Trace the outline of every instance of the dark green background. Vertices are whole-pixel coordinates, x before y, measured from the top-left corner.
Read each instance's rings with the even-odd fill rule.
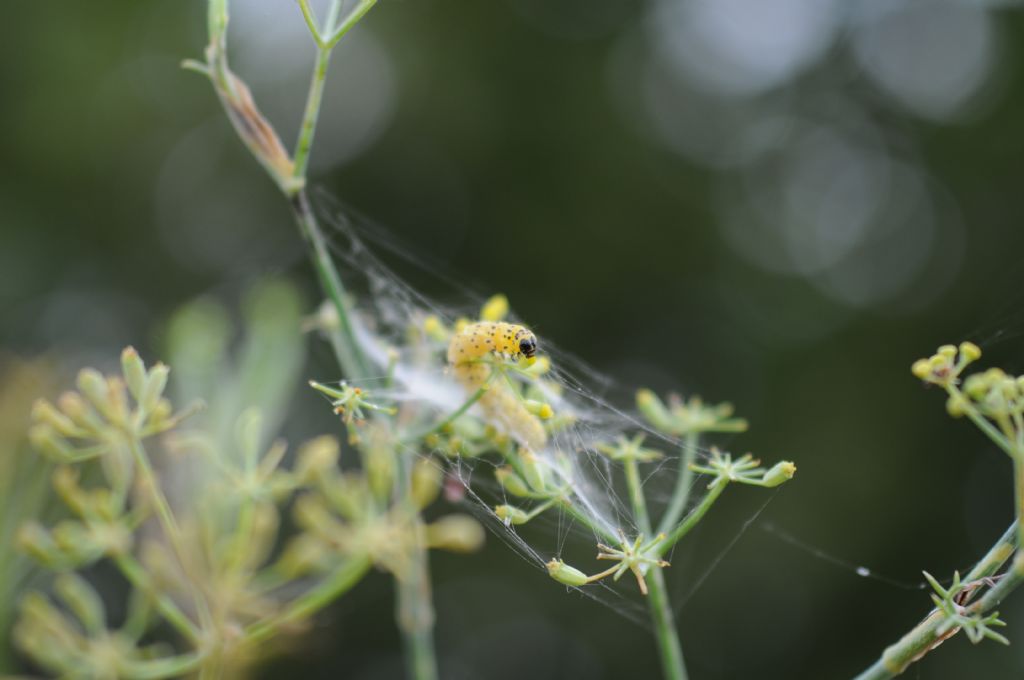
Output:
[[[636,129],[610,94],[609,69],[620,37],[638,32],[644,3],[532,3],[411,0],[382,3],[358,30],[370,32],[391,64],[395,108],[385,130],[361,153],[337,168],[314,167],[316,183],[477,291],[502,290],[539,334],[621,381],[624,396],[635,383],[732,400],[753,430],[728,442],[732,450],[797,461],[799,476],[777,492],[731,489],[667,572],[674,591],[682,597],[770,495],[772,500],[687,602],[678,619],[693,678],[825,678],[850,676],[920,618],[930,606],[926,594],[867,579],[791,546],[763,528],[768,522],[829,555],[916,584],[921,568],[943,577],[971,565],[1012,519],[1010,464],[967,424],[946,418],[940,393],[923,389],[909,374],[909,364],[944,342],[976,339],[990,361],[1013,371],[1023,364],[1021,182],[1024,177],[1024,23],[1009,9],[994,15],[1000,39],[998,86],[978,113],[949,124],[929,123],[877,102],[840,45],[785,90],[790,98],[812,97],[821,83],[838,83],[866,106],[876,127],[912,140],[922,165],[945,196],[941,209],[962,226],[961,265],[935,300],[910,312],[905,305],[851,308],[821,295],[801,279],[762,272],[734,254],[716,229],[715,192],[728,191],[731,176],[676,156]],[[28,356],[51,351],[70,367],[134,343],[151,356],[160,347],[159,322],[172,308],[204,292],[232,300],[252,279],[282,270],[303,283],[312,301],[317,291],[285,203],[232,134],[207,83],[176,64],[202,50],[205,29],[201,2],[15,3],[0,26],[0,230],[0,347]],[[649,632],[604,606],[563,590],[494,539],[479,556],[433,557],[442,673],[451,678],[656,678],[657,660]],[[335,607],[301,650],[267,668],[267,677],[399,678],[389,579],[376,575]],[[1003,607],[1013,647],[953,639],[908,674],[918,678],[1018,678],[1024,670],[1024,595]],[[253,90],[291,142],[307,74]],[[310,375],[335,378],[326,348],[317,346]],[[338,52],[336,88],[360,70]],[[312,56],[307,43],[268,43],[266,48]],[[801,333],[805,320],[835,319],[814,335]],[[236,12],[256,11],[259,3],[238,1]],[[427,282],[427,295],[445,295],[449,290]]]

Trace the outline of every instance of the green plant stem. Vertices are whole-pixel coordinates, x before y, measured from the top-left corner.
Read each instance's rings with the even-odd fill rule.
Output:
[[[319,226],[304,188],[290,199],[295,219],[304,238],[310,246],[314,266],[321,285],[335,309],[338,319],[338,330],[329,334],[332,345],[344,375],[350,380],[360,380],[371,376],[371,370],[356,339],[351,312],[343,284],[330,254],[326,239]]]
[[[403,641],[408,676],[415,680],[436,680],[438,676],[433,640],[434,612],[433,608],[426,540],[423,526],[411,493],[411,455],[400,451],[394,491],[404,511],[408,513],[416,535],[409,550],[409,562],[405,572],[395,577],[396,595],[396,622]]]
[[[685,518],[678,526],[674,528],[658,546],[658,552],[659,556],[663,555],[676,543],[680,540],[696,526],[728,485],[728,479],[719,476],[712,484],[709,491],[701,501]]]
[[[1024,451],[1017,451],[1013,456],[1014,475],[1015,485],[1015,510],[1019,533],[1017,543],[1018,546],[1024,546]]]
[[[372,565],[371,559],[366,555],[351,557],[328,578],[291,603],[282,613],[250,625],[245,632],[246,643],[254,644],[259,643],[279,632],[281,628],[306,618],[322,608],[347,591],[360,581]]]
[[[304,187],[311,149],[322,103],[324,88],[332,50],[322,46],[318,46],[314,69],[307,97],[306,106],[301,125],[294,158],[294,165],[293,178],[298,179],[297,186]]]
[[[680,641],[664,578],[662,568],[654,567],[647,572],[648,606],[662,664],[664,675],[667,680],[687,680],[687,674]],[[626,479],[634,514],[641,531],[650,536],[651,525],[640,479],[637,462],[634,457],[627,457],[624,462]]]
[[[678,474],[675,488],[672,497],[659,525],[658,532],[667,534],[678,522],[684,510],[689,497],[694,474],[691,466],[694,461],[699,443],[699,432],[688,432],[685,437],[682,447],[681,464]]]
[[[855,680],[886,680],[902,673],[931,649],[939,639],[938,630],[945,617],[939,610],[934,610],[898,641],[885,649],[882,655],[867,669],[857,676]],[[1018,534],[1019,522],[1015,521],[986,554],[967,574],[962,582],[967,583],[995,575],[1014,552]],[[1014,562],[1014,567],[1004,575],[999,582],[968,608],[970,614],[985,613],[995,606],[1024,579],[1024,567],[1019,553]]]

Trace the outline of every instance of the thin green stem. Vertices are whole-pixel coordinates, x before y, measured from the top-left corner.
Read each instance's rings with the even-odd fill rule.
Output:
[[[408,568],[401,575],[395,577],[396,595],[396,622],[402,637],[408,676],[414,680],[437,680],[438,673],[433,640],[434,613],[429,572],[429,564],[424,529],[411,493],[411,456],[404,452],[399,452],[399,469],[396,475],[394,490],[397,498],[411,518],[415,533],[415,539],[410,549]]]
[[[651,524],[642,487],[639,476],[638,464],[635,457],[627,456],[624,461],[624,470],[631,503],[634,516],[641,532],[649,538],[651,537]]]
[[[291,603],[284,611],[270,618],[252,624],[245,630],[245,639],[247,643],[254,644],[262,642],[275,634],[282,628],[288,625],[305,619],[325,606],[350,589],[359,582],[369,569],[372,563],[368,556],[356,556],[350,558],[328,578]]]
[[[665,678],[669,680],[686,680],[687,674],[680,641],[663,574],[661,567],[654,567],[647,572],[648,604],[651,619],[654,629]],[[634,515],[641,530],[650,537],[651,525],[639,476],[638,465],[635,457],[629,456],[624,461],[625,474]]]
[[[647,580],[649,610],[654,628],[663,670],[666,680],[687,680],[687,672],[673,612],[669,599],[662,569],[657,567],[650,570]]]
[[[681,466],[679,470],[674,491],[667,508],[658,527],[659,533],[668,533],[678,522],[684,510],[689,497],[694,473],[691,466],[695,459],[699,443],[699,433],[694,431],[686,434],[682,447],[681,456]]]
[[[1013,456],[1014,475],[1015,485],[1015,512],[1018,525],[1018,546],[1024,546],[1024,451],[1018,451]]]
[[[319,27],[314,13],[309,5],[308,0],[298,0],[301,12],[309,30],[317,46],[322,47],[323,41],[322,34]]]
[[[344,36],[349,30],[355,26],[372,7],[376,4],[377,0],[362,0],[337,28],[331,36],[324,42],[328,48],[333,48]]]
[[[313,263],[321,285],[335,309],[338,319],[338,330],[329,334],[332,345],[345,376],[351,380],[360,380],[371,376],[371,371],[362,351],[361,345],[357,342],[351,313],[344,286],[330,254],[328,245],[314,214],[305,190],[301,191],[290,199],[294,215],[300,231],[312,250]]]
[[[676,543],[680,540],[696,526],[728,485],[728,479],[719,476],[712,485],[709,491],[697,506],[686,516],[684,520],[667,535],[666,539],[657,546],[658,556],[663,555]]]
[[[323,46],[318,46],[316,59],[307,98],[306,106],[295,151],[293,177],[296,181],[295,186],[296,194],[305,184],[308,163],[322,102],[331,53],[331,49]]]

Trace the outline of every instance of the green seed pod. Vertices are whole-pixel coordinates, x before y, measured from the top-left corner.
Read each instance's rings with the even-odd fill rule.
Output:
[[[519,453],[523,474],[526,481],[534,491],[542,493],[546,490],[547,486],[548,470],[544,463],[535,455],[528,450],[522,449]]]
[[[793,478],[796,472],[796,468],[795,464],[789,461],[781,461],[762,475],[762,485],[769,488],[778,486]]]
[[[581,571],[571,566],[566,564],[561,559],[553,559],[546,564],[549,575],[555,580],[566,585],[574,587],[579,587],[588,583],[588,576]]]
[[[495,514],[504,522],[509,525],[518,525],[525,524],[530,518],[526,512],[519,508],[509,505],[500,505],[495,508]]]
[[[51,426],[60,434],[64,436],[77,436],[81,434],[81,431],[69,417],[62,413],[48,401],[44,399],[39,399],[33,405],[31,415],[33,421]]]
[[[509,311],[509,303],[507,297],[501,294],[493,295],[482,307],[480,314],[480,319],[484,321],[499,321],[505,318]]]
[[[158,363],[150,369],[142,395],[140,406],[145,413],[151,413],[156,406],[166,387],[167,382],[170,369],[163,363]]]
[[[531,493],[524,480],[516,474],[512,468],[508,466],[496,468],[495,474],[496,479],[505,491],[514,496],[523,497],[529,496]]]
[[[637,408],[640,412],[656,429],[668,433],[673,433],[677,431],[678,427],[669,411],[659,397],[652,391],[648,389],[637,390],[636,399]]]
[[[85,368],[79,372],[76,383],[80,393],[86,397],[98,411],[106,416],[109,412],[110,408],[108,401],[108,394],[106,381],[100,372],[91,368]]]
[[[50,533],[38,523],[30,522],[21,526],[17,533],[16,542],[17,548],[45,566],[54,567],[59,558],[59,552]]]
[[[969,363],[977,360],[983,355],[980,349],[974,342],[962,342],[959,347],[960,354],[967,363]]]
[[[427,507],[435,501],[440,494],[443,477],[442,470],[428,458],[423,457],[416,460],[411,471],[411,496],[417,508],[422,509]]]
[[[122,351],[121,358],[122,373],[125,381],[132,396],[137,402],[141,401],[147,378],[145,364],[133,347],[129,346]]]
[[[325,435],[313,439],[307,442],[299,449],[295,469],[295,475],[301,482],[310,483],[328,471],[336,470],[340,453],[340,447],[336,439],[331,436]]]
[[[72,462],[75,456],[75,452],[71,445],[55,431],[53,427],[47,424],[40,424],[31,427],[28,434],[31,445],[40,453],[53,462],[62,463]]]
[[[428,547],[461,553],[474,552],[482,547],[485,539],[485,532],[481,525],[472,516],[461,514],[455,514],[446,516],[427,526],[426,532]]]

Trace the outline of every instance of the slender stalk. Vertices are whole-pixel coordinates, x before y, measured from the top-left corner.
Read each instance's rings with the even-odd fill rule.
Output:
[[[1024,451],[1017,451],[1013,456],[1014,475],[1015,485],[1015,512],[1018,525],[1018,535],[1017,546],[1024,546]]]
[[[306,106],[295,151],[293,177],[300,182],[296,186],[304,186],[310,153],[321,106],[332,49],[318,46],[316,60],[307,98]]]
[[[664,675],[667,680],[687,680],[687,675],[681,645],[663,574],[661,567],[654,567],[647,573],[648,605],[662,664]],[[627,457],[624,462],[626,480],[635,517],[642,532],[650,536],[651,525],[639,476],[637,460],[633,457]]]
[[[867,669],[857,676],[854,680],[886,680],[902,673],[914,662],[930,651],[939,639],[937,631],[944,619],[942,612],[934,610],[898,641],[884,650],[883,654]],[[964,577],[963,584],[994,575],[1010,557],[1016,546],[1019,522],[1015,521],[986,554]],[[972,614],[980,614],[988,611],[995,606],[1024,579],[1024,571],[1019,555],[1012,569],[1005,574],[997,585],[993,587],[981,598],[969,607],[968,612]]]
[[[411,494],[411,460],[407,453],[399,452],[399,469],[396,475],[395,493],[410,516],[414,526],[415,540],[410,550],[408,568],[400,575],[396,576],[396,621],[402,637],[408,676],[415,680],[437,680],[438,673],[433,641],[434,612],[433,608],[426,543],[423,526]]]
[[[728,480],[720,476],[712,485],[709,491],[702,500],[675,529],[668,533],[666,538],[657,546],[659,555],[663,555],[676,543],[692,530],[703,517],[728,485]]]
[[[682,447],[681,463],[673,495],[659,525],[658,532],[667,534],[678,522],[689,498],[694,473],[690,466],[694,462],[699,443],[699,432],[689,432],[685,437]]]
[[[647,582],[649,610],[654,628],[663,670],[667,680],[686,680],[688,676],[673,612],[669,600],[663,572],[661,568],[654,568],[648,574]]]
[[[321,285],[333,305],[338,317],[338,332],[330,334],[331,343],[343,372],[350,380],[359,380],[371,376],[371,370],[356,339],[351,313],[344,286],[330,254],[326,239],[319,226],[304,188],[291,198],[291,203],[295,219],[303,236],[312,249],[311,256]]]
[[[368,556],[357,556],[349,559],[328,578],[294,601],[282,613],[250,625],[245,632],[245,640],[251,644],[259,643],[274,635],[283,627],[306,618],[331,602],[359,582],[369,569],[372,563]]]

